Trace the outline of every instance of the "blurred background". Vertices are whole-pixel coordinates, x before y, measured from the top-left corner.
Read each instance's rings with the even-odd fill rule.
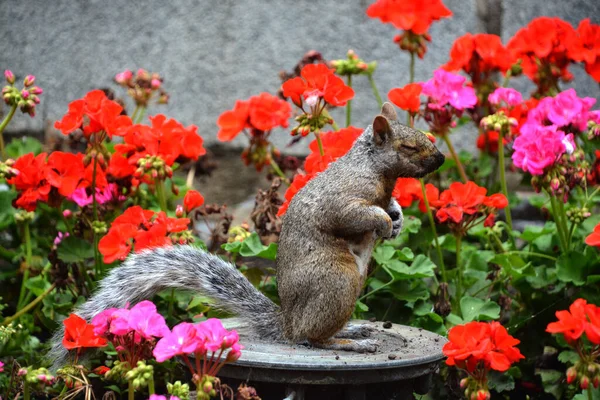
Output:
[[[290,71],[308,50],[317,50],[326,59],[343,59],[350,48],[367,62],[375,60],[379,63],[374,76],[383,98],[391,88],[408,84],[409,53],[399,50],[392,38],[399,32],[394,27],[366,17],[365,11],[371,0],[273,0],[169,1],[85,0],[33,0],[23,1],[1,0],[0,5],[0,68],[15,71],[18,79],[33,73],[44,94],[34,119],[18,112],[8,130],[9,135],[33,134],[39,136],[53,134],[52,124],[66,112],[68,103],[94,88],[113,88],[119,97],[126,98],[124,91],[113,82],[114,75],[124,70],[141,68],[160,73],[164,79],[163,88],[171,95],[168,106],[150,106],[149,114],[163,113],[184,123],[197,125],[206,145],[216,154],[219,165],[214,177],[200,187],[208,201],[243,201],[259,178],[254,170],[243,167],[237,150],[229,156],[228,149],[241,149],[246,140],[242,135],[226,146],[216,147],[217,119],[222,112],[232,108],[237,99],[244,99],[264,91],[275,94],[281,85],[280,71]],[[423,60],[416,60],[416,81],[430,79],[434,70],[448,61],[450,48],[455,39],[468,32],[483,32],[499,34],[505,44],[516,31],[538,15],[557,16],[577,26],[580,20],[591,17],[594,23],[600,22],[600,0],[444,0],[445,5],[454,13],[453,17],[433,23],[430,29],[432,41]],[[353,126],[365,128],[379,110],[366,77],[360,76],[353,83],[356,95],[353,105]],[[599,86],[578,66],[571,66],[575,78],[572,84],[580,96],[600,97]],[[306,151],[308,139],[293,148],[285,148],[291,138],[287,130],[279,130],[271,136],[283,152],[301,154]],[[476,129],[469,127],[456,132],[453,140],[458,148],[475,151]],[[240,194],[207,193],[211,188],[224,185],[236,189]],[[532,89],[524,79],[512,84],[526,94]],[[344,109],[333,111],[333,117],[343,122]],[[241,189],[233,179],[243,182]]]

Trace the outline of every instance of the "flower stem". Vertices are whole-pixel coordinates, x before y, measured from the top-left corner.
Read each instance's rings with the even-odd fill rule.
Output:
[[[593,400],[592,387],[590,386],[586,389],[588,400]]]
[[[131,380],[128,380],[128,400],[134,400],[135,398],[135,393],[133,385],[133,380],[129,379]]]
[[[410,56],[409,75],[409,83],[413,83],[414,82],[415,70],[415,54],[414,52],[410,52]],[[407,125],[410,125],[411,120],[410,111],[407,111]]]
[[[566,251],[567,249],[566,234],[562,228],[561,218],[559,214],[559,208],[558,210],[557,199],[553,195],[549,193],[551,205],[553,213],[561,247],[561,251]]]
[[[426,191],[424,180],[422,179],[423,178],[419,179],[421,186],[422,193],[425,206],[426,206],[427,214],[434,237],[434,241],[439,260],[442,277],[442,282],[447,283],[447,278],[445,266],[443,258],[443,254],[439,243],[437,231],[432,211],[430,207]]]
[[[154,374],[153,372],[150,376],[150,377],[147,382],[148,384],[148,394],[151,395],[155,394],[155,385],[154,378]]]
[[[157,179],[155,183],[156,190],[156,194],[159,204],[160,207],[162,211],[167,212],[167,202],[166,195],[164,187],[164,183],[162,179]]]
[[[315,134],[319,150],[321,157],[324,156],[324,151],[320,135],[320,133],[316,133],[315,131]]]
[[[31,236],[29,222],[28,220],[23,226],[23,237],[26,251],[25,266],[25,270],[23,274],[23,278],[21,288],[17,305],[17,311],[23,307],[23,304],[27,290],[25,285],[28,280],[32,261],[32,255]]]
[[[454,159],[458,171],[460,176],[465,184],[468,180],[466,173],[462,164],[456,152],[452,143],[449,138],[447,133],[442,135],[441,135],[449,150],[453,159]]]
[[[6,159],[5,148],[5,146],[3,136],[3,132],[6,127],[11,120],[14,115],[17,108],[17,104],[14,104],[9,111],[9,112],[0,124],[0,154],[2,158],[2,159]]]
[[[134,121],[135,124],[140,123],[143,119],[146,111],[146,107],[140,105],[139,110]]]
[[[92,201],[93,213],[94,221],[98,221],[98,211],[96,195],[97,177],[97,157],[94,157],[93,162],[93,172],[91,190],[92,188]],[[99,234],[95,232],[93,233],[94,247],[94,260],[95,274],[98,278],[100,276],[101,266],[100,254],[98,249],[99,239]]]
[[[499,132],[498,145],[498,155],[499,169],[501,188],[503,193],[508,200],[509,198],[506,180],[505,169],[505,161],[503,139],[503,131],[501,128]],[[504,210],[505,211],[506,221],[510,230],[509,235],[512,239],[512,220],[510,208],[510,201],[507,206]]]
[[[372,74],[368,74],[368,79],[372,89],[374,95],[378,104],[379,108],[381,108],[383,104],[383,102],[378,90]]]
[[[2,326],[8,326],[12,321],[16,320],[36,306],[40,302],[53,291],[56,286],[56,283],[53,283],[50,287],[31,302],[17,312],[12,316],[6,317],[2,323]]]
[[[290,182],[286,175],[283,172],[277,163],[274,159],[274,156],[272,151],[271,154],[270,165],[276,174],[289,186]]]
[[[570,239],[572,232],[573,231],[569,232],[564,205],[563,201],[559,199],[557,199],[556,203],[557,203],[559,211],[559,215],[558,217],[560,220],[561,227],[565,238],[566,250],[570,250]]]
[[[23,380],[23,399],[26,400],[30,400],[30,393],[29,384],[25,381],[27,380]]]
[[[350,126],[351,124],[351,112],[352,100],[348,100],[347,102],[346,109],[346,127]],[[348,75],[347,78],[347,86],[351,88],[352,88],[352,75]]]
[[[455,295],[455,299],[458,303],[462,297],[463,285],[463,274],[461,262],[461,254],[462,236],[456,234],[456,265],[458,276],[457,283],[457,287]]]

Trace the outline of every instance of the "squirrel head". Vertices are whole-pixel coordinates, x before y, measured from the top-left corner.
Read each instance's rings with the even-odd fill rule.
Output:
[[[376,116],[372,124],[373,134],[373,140],[375,151],[382,154],[381,159],[386,160],[386,168],[397,177],[405,177],[420,178],[438,169],[445,162],[445,157],[436,147],[423,132],[409,127],[400,123],[394,108],[391,104],[386,102],[382,107],[381,114]]]

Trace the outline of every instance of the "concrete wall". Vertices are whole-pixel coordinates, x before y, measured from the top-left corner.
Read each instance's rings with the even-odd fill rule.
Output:
[[[278,71],[291,69],[307,50],[316,49],[329,59],[343,58],[350,47],[367,61],[376,60],[380,63],[375,77],[384,98],[390,88],[403,85],[408,81],[408,56],[397,49],[392,41],[396,31],[393,27],[368,18],[364,13],[371,0],[269,0],[172,1],[80,0],[2,0],[0,6],[0,69],[10,68],[21,77],[29,73],[36,74],[39,84],[45,91],[35,119],[19,114],[10,129],[41,131],[63,115],[69,101],[80,97],[92,88],[110,86],[112,77],[121,70],[143,68],[161,73],[165,79],[164,88],[172,95],[169,106],[155,106],[150,113],[163,112],[187,124],[196,124],[208,143],[214,143],[217,129],[215,122],[221,112],[232,107],[236,99],[243,99],[263,91],[274,93],[280,86]],[[416,80],[427,80],[436,68],[447,61],[449,50],[454,39],[467,32],[500,30],[505,40],[534,16],[545,15],[559,16],[576,25],[581,18],[589,17],[598,24],[600,3],[596,0],[444,0],[445,4],[453,11],[455,17],[433,24],[430,32],[433,39],[425,59],[417,62]],[[354,125],[365,127],[378,110],[366,79],[358,79],[355,85],[357,95],[354,105]],[[575,67],[577,91],[582,94],[599,97],[598,85]],[[282,131],[274,135],[280,147],[289,141],[289,132]],[[468,140],[458,140],[459,146],[469,148],[474,132],[463,133]],[[340,109],[334,115],[340,122],[344,118]]]

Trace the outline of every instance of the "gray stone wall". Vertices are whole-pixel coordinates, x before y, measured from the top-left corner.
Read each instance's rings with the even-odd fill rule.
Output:
[[[399,50],[391,40],[397,32],[393,27],[368,18],[364,13],[371,0],[269,0],[172,1],[80,0],[2,0],[0,4],[0,69],[8,68],[21,75],[31,73],[37,76],[37,82],[45,91],[35,119],[19,114],[10,128],[14,131],[42,131],[63,115],[69,101],[80,97],[92,88],[110,86],[112,77],[121,70],[143,68],[161,73],[165,79],[164,87],[171,95],[170,105],[152,107],[151,113],[162,112],[187,124],[197,124],[208,145],[216,141],[216,119],[221,112],[232,107],[236,99],[243,99],[263,91],[274,93],[280,86],[278,71],[291,69],[307,50],[318,50],[328,59],[343,58],[350,47],[367,61],[377,60],[380,65],[374,77],[384,98],[390,88],[408,83],[408,56]],[[559,16],[574,24],[587,17],[598,23],[600,3],[596,0],[444,0],[445,4],[454,12],[453,18],[434,23],[430,32],[433,40],[424,59],[417,61],[416,80],[427,80],[436,68],[447,61],[449,50],[454,39],[467,32],[500,31],[505,40],[534,16],[545,15]],[[353,125],[365,127],[378,110],[366,79],[357,79]],[[579,93],[599,98],[598,85],[576,68],[575,86]],[[459,148],[472,148],[475,131],[460,132]],[[279,146],[283,147],[289,140],[289,132],[281,130],[274,135]],[[344,110],[337,110],[333,115],[341,122]],[[523,81],[520,87],[526,91],[527,85]],[[498,6],[503,7],[504,13],[498,13]],[[232,143],[239,147],[243,140]]]

